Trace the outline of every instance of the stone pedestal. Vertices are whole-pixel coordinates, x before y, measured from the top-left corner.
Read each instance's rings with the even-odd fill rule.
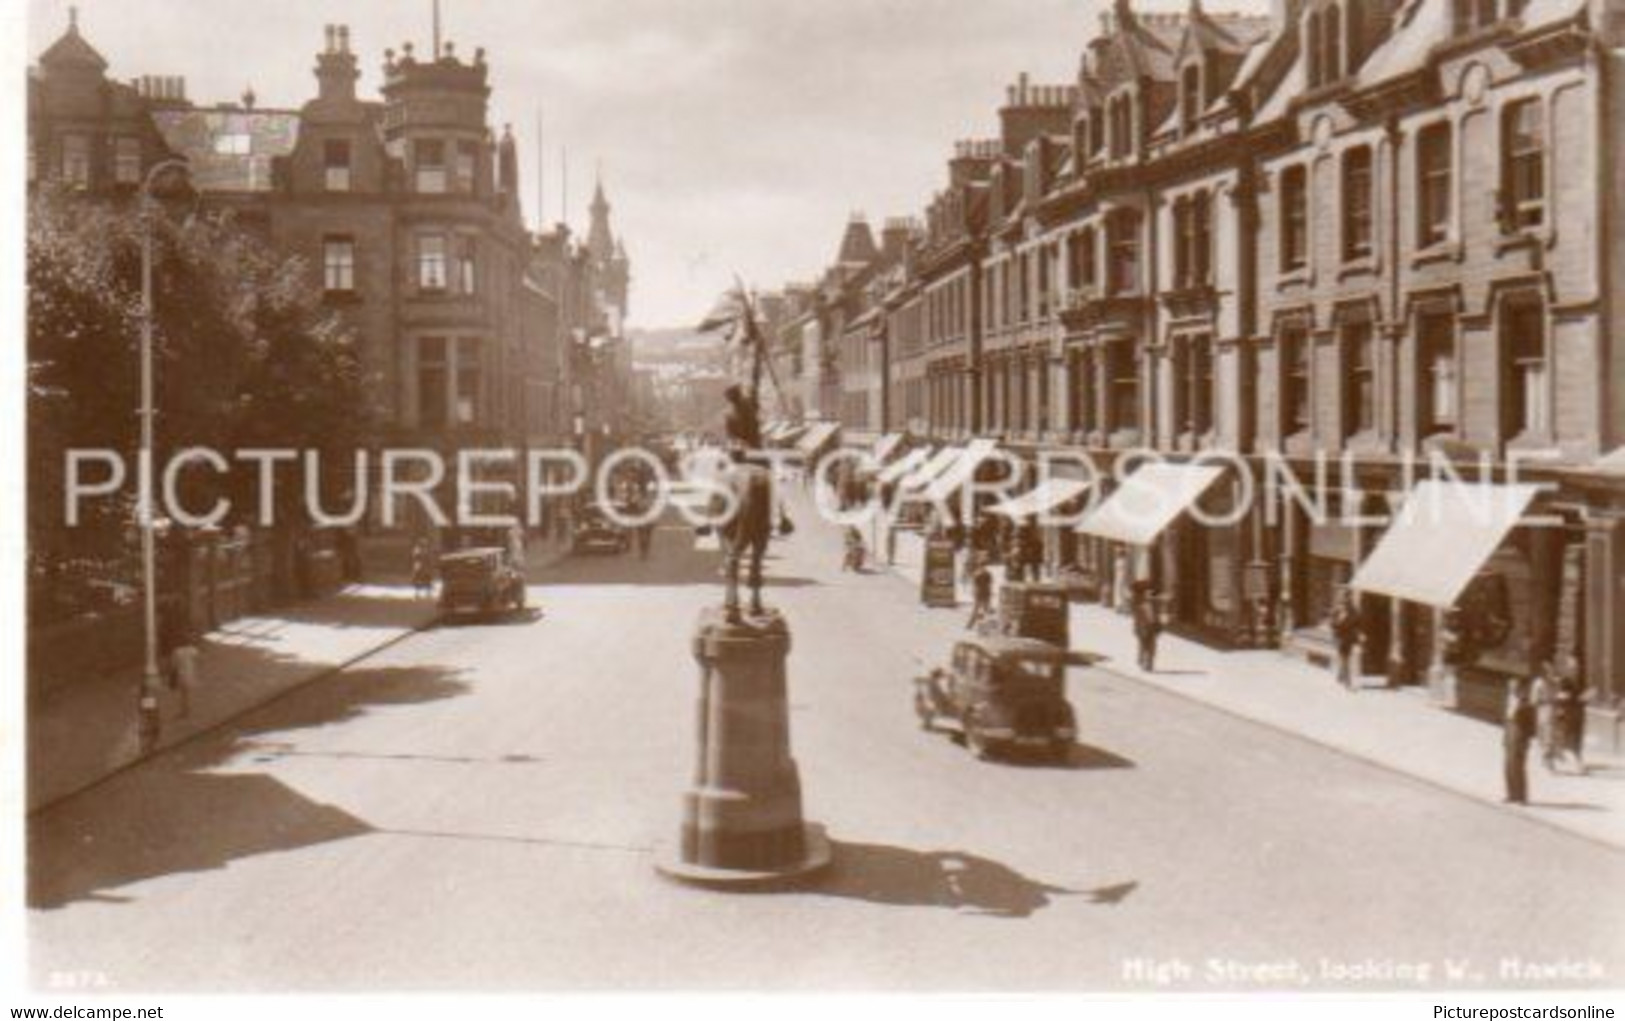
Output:
[[[786,670],[791,635],[783,618],[774,611],[731,625],[719,609],[709,609],[700,616],[692,646],[700,669],[700,693],[697,706],[697,752],[693,782],[683,797],[683,815],[676,844],[657,848],[656,868],[675,879],[709,885],[761,884],[804,875],[827,865],[831,854],[822,829],[803,820],[799,774],[790,750]]]

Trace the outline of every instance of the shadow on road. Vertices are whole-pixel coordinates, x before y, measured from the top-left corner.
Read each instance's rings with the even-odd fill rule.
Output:
[[[315,728],[356,718],[372,708],[426,703],[459,696],[469,689],[449,668],[427,667],[365,669],[333,676],[319,686],[300,689],[233,722],[230,729],[160,753],[140,769],[117,774],[98,787],[29,818],[28,833],[28,905],[51,910],[83,899],[115,904],[137,899],[140,895],[114,891],[131,884],[177,874],[224,868],[235,860],[373,833],[370,825],[332,806],[316,803],[268,774],[217,769],[238,755],[264,749],[253,735]]]
[[[1000,758],[997,762],[1026,768],[1087,771],[1092,770],[1132,769],[1137,767],[1134,761],[1105,749],[1090,745],[1078,743],[1071,746],[1063,758],[1053,758],[1043,755],[1009,755]]]
[[[718,550],[695,548],[693,530],[676,526],[664,526],[657,530],[652,554],[646,561],[635,554],[582,553],[570,555],[543,570],[529,572],[531,583],[542,585],[541,598],[545,600],[547,585],[652,585],[661,586],[706,585],[722,588],[722,555]],[[775,572],[770,554],[766,571],[766,588],[798,588],[818,585],[817,580],[801,577],[788,577]]]
[[[1086,893],[1047,884],[1030,878],[1001,863],[966,852],[952,851],[923,852],[886,845],[836,842],[832,871],[821,881],[807,887],[805,892],[895,906],[934,907],[1004,918],[1026,918],[1050,905],[1053,897]]]

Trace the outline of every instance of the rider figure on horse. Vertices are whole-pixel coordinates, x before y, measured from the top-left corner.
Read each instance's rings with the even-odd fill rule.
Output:
[[[772,479],[768,461],[761,456],[762,445],[760,421],[756,401],[742,386],[732,385],[723,394],[729,406],[724,419],[724,429],[731,465],[725,478],[735,500],[733,515],[718,530],[725,558],[726,578],[724,609],[730,623],[743,623],[739,593],[740,569],[748,557],[747,583],[751,591],[750,614],[761,617],[766,611],[761,598],[763,560],[774,523],[772,508]]]

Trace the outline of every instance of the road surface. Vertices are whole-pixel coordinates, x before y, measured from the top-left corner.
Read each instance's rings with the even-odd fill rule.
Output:
[[[1615,985],[1625,978],[1625,940],[1617,904],[1625,855],[1097,670],[1074,670],[1067,684],[1082,727],[1079,746],[1066,766],[978,763],[945,736],[920,733],[910,707],[908,678],[946,653],[962,615],[922,609],[896,576],[841,574],[839,536],[802,513],[797,535],[775,547],[770,598],[792,621],[792,728],[809,817],[829,827],[837,862],[822,881],[789,893],[725,894],[677,886],[654,873],[650,845],[675,833],[680,790],[690,771],[695,670],[687,645],[699,605],[718,596],[716,560],[675,524],[659,531],[653,558],[577,558],[537,580],[534,620],[432,629],[43,812],[30,823],[32,971],[41,987],[162,990],[595,989],[1339,989]]]

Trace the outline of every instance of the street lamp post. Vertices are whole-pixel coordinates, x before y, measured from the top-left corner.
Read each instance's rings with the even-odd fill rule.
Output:
[[[187,163],[180,159],[167,159],[152,166],[145,175],[138,196],[138,206],[141,217],[141,286],[142,290],[140,347],[141,389],[138,517],[141,533],[144,599],[144,636],[145,660],[138,705],[138,725],[142,750],[149,751],[157,745],[161,727],[157,697],[161,682],[158,659],[155,520],[153,512],[154,396],[153,339],[154,302],[153,295],[153,218],[151,189],[159,174],[171,169],[184,169]]]

